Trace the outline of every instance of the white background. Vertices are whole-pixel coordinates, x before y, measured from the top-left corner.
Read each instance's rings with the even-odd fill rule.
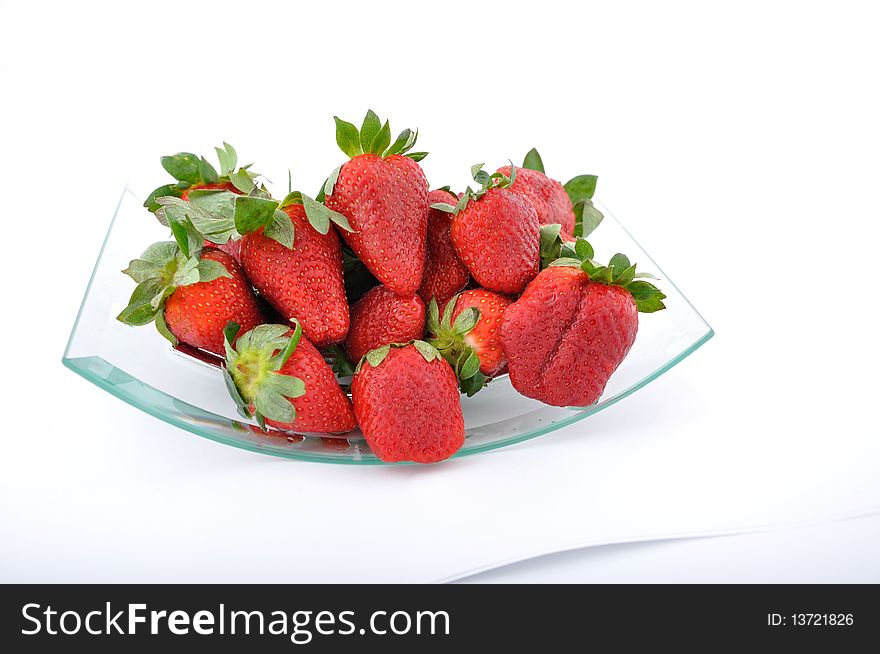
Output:
[[[3,181],[3,376],[6,401],[0,465],[0,581],[25,581],[431,581],[547,552],[601,543],[827,521],[880,508],[877,303],[880,154],[877,17],[869,2],[559,3],[535,3],[92,3],[4,3],[0,25],[0,177]],[[715,328],[717,336],[687,361],[622,403],[567,429],[512,448],[427,468],[359,468],[289,462],[227,448],[176,430],[130,408],[62,368],[60,358],[103,235],[124,184],[147,190],[165,180],[157,157],[180,150],[207,152],[223,138],[280,183],[290,167],[296,186],[312,190],[342,158],[334,143],[332,114],[358,121],[369,106],[392,119],[392,128],[419,127],[431,184],[462,186],[476,160],[495,166],[538,145],[550,175],[600,174],[598,197],[624,223]],[[477,578],[485,580],[728,580],[738,568],[749,581],[872,580],[880,579],[880,522],[870,518],[761,535],[601,550],[601,556],[558,555]]]

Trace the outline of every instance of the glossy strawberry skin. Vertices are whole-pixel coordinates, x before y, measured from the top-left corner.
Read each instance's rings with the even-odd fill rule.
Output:
[[[539,271],[539,236],[540,228],[536,212],[528,201],[507,189],[494,188],[477,200],[473,200],[452,219],[451,238],[458,256],[465,264],[476,282],[487,289],[506,294],[519,294]]]
[[[560,266],[546,268],[531,283],[521,297],[507,308],[501,329],[501,343],[507,358],[511,383],[521,394],[555,406],[589,406],[599,399],[609,379],[632,347],[638,328],[638,317],[635,303],[631,295],[621,287],[592,282],[585,273],[578,268]]]
[[[351,325],[345,345],[349,359],[356,364],[369,350],[391,343],[403,343],[423,338],[425,323],[425,305],[417,294],[405,299],[396,295],[384,286],[380,285],[367,292],[351,309]]]
[[[285,320],[298,319],[307,338],[318,347],[343,342],[349,328],[349,311],[343,282],[341,246],[335,230],[331,228],[326,235],[321,235],[310,224],[301,204],[293,204],[283,208],[294,224],[294,242],[292,250],[266,236],[260,230],[243,236],[240,257],[245,273],[263,297],[279,311]]]
[[[220,262],[232,276],[219,278],[209,282],[201,282],[177,288],[166,300],[164,310],[165,321],[170,331],[183,343],[206,350],[221,356],[225,353],[223,331],[229,321],[233,321],[242,326],[242,333],[262,323],[263,319],[251,286],[235,259],[223,251],[213,248],[204,248],[201,254],[201,258]]]
[[[326,197],[325,206],[346,216],[354,232],[343,231],[343,236],[352,249],[376,278],[395,293],[405,297],[413,296],[421,284],[425,257],[428,208],[428,184],[421,167],[407,156],[395,155],[384,158],[371,154],[357,155],[342,166],[332,193]]]
[[[562,225],[562,232],[569,235],[573,234],[575,226],[575,216],[570,199],[563,185],[559,182],[548,177],[539,171],[517,167],[515,180],[510,190],[529,200],[534,205],[540,225],[558,224]],[[508,176],[510,175],[510,166],[503,166],[497,170]]]
[[[447,362],[441,358],[427,362],[412,344],[401,348],[391,348],[385,359],[375,368],[366,362],[354,377],[352,384],[352,396],[355,414],[365,438],[376,456],[386,462],[411,461],[419,463],[433,463],[447,458],[460,449],[464,442],[464,424],[456,375]]]
[[[428,215],[427,244],[425,268],[419,294],[425,303],[429,303],[432,298],[436,298],[438,304],[443,304],[467,285],[470,275],[466,265],[458,257],[453,246],[450,233],[452,217],[449,213],[431,208]],[[429,204],[444,203],[455,205],[458,201],[457,197],[445,190],[435,190],[428,193]]]
[[[480,360],[480,371],[489,378],[501,373],[506,365],[506,358],[500,343],[500,330],[505,311],[512,301],[508,297],[483,289],[471,289],[459,294],[452,312],[453,323],[460,313],[471,306],[480,310],[480,318],[474,328],[463,337],[464,342],[476,352]],[[445,306],[441,307],[441,316]]]
[[[266,424],[276,428],[291,431],[326,433],[345,433],[354,429],[356,425],[352,404],[339,385],[331,369],[327,364],[318,350],[305,338],[301,338],[292,355],[279,372],[301,379],[305,383],[306,393],[296,398],[288,398],[296,410],[296,417],[293,423],[282,423],[266,418]]]

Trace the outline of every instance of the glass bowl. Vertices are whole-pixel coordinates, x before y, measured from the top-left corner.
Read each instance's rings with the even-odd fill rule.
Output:
[[[239,416],[216,366],[174,349],[152,326],[129,327],[114,319],[126,304],[134,285],[121,271],[152,242],[169,239],[169,232],[144,210],[141,199],[128,187],[123,192],[88,285],[63,358],[65,366],[119,398],[161,420],[214,441],[265,454],[308,461],[355,464],[380,464],[358,431],[342,437],[264,433]],[[638,334],[631,352],[611,378],[600,400],[590,407],[564,408],[549,406],[517,394],[506,376],[495,379],[473,398],[462,397],[466,434],[465,446],[454,456],[463,456],[503,447],[545,434],[582,419],[630,395],[674,366],[712,337],[712,329],[660,269],[604,207],[597,204],[606,217],[590,237],[598,260],[606,260],[616,252],[624,252],[643,269],[658,276],[657,284],[667,295],[665,311],[641,316]]]

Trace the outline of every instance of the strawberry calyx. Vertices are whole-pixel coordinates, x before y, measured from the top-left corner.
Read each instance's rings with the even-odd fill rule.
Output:
[[[222,147],[215,147],[220,166],[219,172],[202,156],[187,152],[183,152],[161,157],[160,161],[163,168],[175,179],[176,183],[162,185],[150,193],[143,206],[155,214],[160,208],[159,198],[172,196],[180,198],[186,190],[212,185],[231,184],[238,190],[246,194],[255,186],[255,179],[260,175],[250,170],[252,163],[238,167],[238,154],[230,144],[223,142]]]
[[[436,298],[432,298],[427,311],[426,329],[432,335],[428,342],[437,349],[454,370],[459,382],[460,391],[471,397],[486,385],[488,379],[480,370],[480,360],[475,350],[463,338],[474,329],[481,316],[479,309],[472,307],[465,308],[453,321],[452,316],[460,294],[457,294],[447,302],[441,318]]]
[[[511,171],[509,176],[500,172],[490,174],[483,169],[484,163],[474,164],[471,168],[471,174],[475,182],[481,185],[475,190],[468,186],[459,199],[457,204],[453,205],[449,203],[434,203],[430,205],[432,209],[435,209],[456,215],[461,211],[472,201],[478,200],[491,190],[509,188],[516,180],[516,170],[511,161]]]
[[[627,256],[621,253],[615,254],[605,266],[594,261],[594,249],[586,239],[578,238],[572,243],[563,244],[561,256],[548,265],[552,267],[559,266],[578,267],[587,275],[591,281],[608,285],[620,286],[632,295],[639,313],[652,313],[666,308],[663,301],[667,296],[646,279],[658,279],[649,273],[636,273],[636,264],[631,262]]]
[[[409,152],[417,141],[418,130],[404,129],[392,144],[390,125],[388,119],[383,123],[377,114],[373,110],[368,110],[363,121],[360,130],[353,124],[334,116],[336,127],[336,141],[340,148],[350,159],[363,154],[374,154],[384,158],[394,155],[403,155],[419,162],[427,156],[428,152]]]
[[[296,409],[289,400],[306,394],[305,383],[299,378],[281,373],[281,369],[291,357],[302,337],[302,328],[298,321],[294,321],[293,333],[290,326],[273,324],[260,325],[238,337],[241,326],[234,322],[229,322],[224,330],[225,362],[223,373],[227,388],[241,415],[250,419],[255,419],[262,429],[266,429],[265,418],[281,423],[292,423],[296,417]]]
[[[431,344],[422,340],[414,340],[404,343],[393,343],[384,345],[369,351],[361,359],[358,363],[354,371],[356,375],[361,370],[365,363],[374,368],[378,367],[388,355],[392,348],[401,348],[412,344],[427,362],[438,360],[443,358],[439,351]]]
[[[132,278],[137,284],[126,307],[117,317],[119,321],[132,326],[140,326],[154,322],[159,332],[175,346],[178,340],[169,330],[164,319],[164,305],[167,298],[179,287],[201,282],[213,281],[221,277],[231,277],[230,273],[221,262],[200,257],[201,247],[191,251],[184,251],[176,242],[157,242],[148,247],[139,258],[131,261],[126,269],[121,272]]]
[[[566,182],[563,186],[570,199],[575,216],[574,236],[587,238],[603,220],[604,216],[592,203],[592,199],[595,192],[598,177],[594,175],[578,175]],[[541,156],[536,149],[532,148],[524,157],[522,168],[534,170],[546,175]]]

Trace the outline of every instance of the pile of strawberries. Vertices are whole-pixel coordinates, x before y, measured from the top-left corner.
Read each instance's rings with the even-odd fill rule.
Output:
[[[427,153],[412,151],[418,133],[405,129],[392,143],[389,123],[369,110],[360,128],[336,118],[336,141],[350,159],[332,172],[314,198],[292,189],[281,202],[272,197],[249,166],[239,166],[236,152],[228,143],[217,149],[219,171],[204,158],[187,152],[161,158],[163,167],[176,181],[156,189],[144,204],[171,232],[174,240],[153,244],[124,271],[138,284],[118,320],[130,325],[153,324],[171,343],[217,355],[229,392],[242,413],[268,431],[344,434],[359,427],[375,455],[385,461],[435,462],[453,455],[463,444],[465,436],[460,396],[471,396],[505,371],[520,394],[557,406],[587,406],[598,400],[609,378],[632,347],[638,328],[638,313],[662,310],[664,295],[621,253],[604,265],[597,263],[586,237],[603,218],[591,202],[597,178],[581,174],[564,185],[546,176],[539,154],[532,149],[521,167],[503,166],[491,175],[478,164],[470,170],[476,186],[455,194],[446,187],[431,191],[420,163]]]

